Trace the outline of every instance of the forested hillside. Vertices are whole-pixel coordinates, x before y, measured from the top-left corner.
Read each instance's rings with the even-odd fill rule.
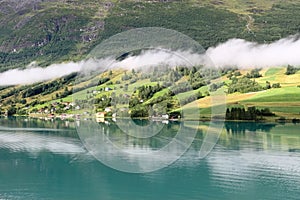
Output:
[[[131,1],[76,0],[28,0],[24,1],[14,0],[0,0],[0,71],[18,67],[24,67],[32,61],[37,61],[42,67],[55,62],[78,60],[82,59],[92,48],[103,40],[117,33],[133,28],[155,26],[177,30],[193,38],[206,48],[236,37],[263,43],[267,43],[299,32],[300,22],[299,10],[300,4],[298,0],[282,1],[278,0],[274,1],[233,1],[229,0],[211,1],[198,1],[194,0],[180,1]]]
[[[233,38],[240,38],[250,41],[266,44],[300,32],[300,2],[296,0],[285,1],[281,0],[251,0],[247,1],[239,0],[205,0],[201,1],[193,0],[154,0],[148,1],[126,0],[112,1],[94,0],[0,0],[0,72],[15,68],[24,68],[35,60],[37,65],[44,67],[54,63],[60,63],[66,61],[78,61],[84,59],[94,47],[109,37],[126,30],[142,27],[161,27],[175,30],[187,35],[198,42],[206,49]],[[217,77],[209,75],[207,80],[203,78],[201,68],[177,68],[167,71],[154,71],[145,75],[138,71],[116,69],[108,71],[93,77],[80,78],[76,72],[57,79],[30,85],[24,85],[0,87],[0,113],[8,115],[48,115],[73,114],[75,108],[86,103],[95,106],[95,111],[99,112],[110,108],[109,114],[118,113],[119,106],[113,104],[130,105],[125,113],[135,117],[148,117],[152,115],[170,114],[179,112],[182,106],[193,109],[199,109],[191,106],[191,102],[196,102],[200,104],[202,115],[211,115],[210,94],[224,89],[227,96],[227,118],[232,120],[241,119],[261,119],[265,117],[280,117],[295,118],[300,113],[299,106],[300,73],[293,65],[265,69],[239,70],[232,66],[218,70],[222,81],[216,81]],[[73,103],[72,93],[80,99]],[[78,108],[79,112],[85,112],[83,108]],[[118,102],[112,102],[117,96]],[[181,82],[184,77],[187,83]],[[152,113],[147,112],[153,107]],[[182,98],[180,103],[177,96]]]

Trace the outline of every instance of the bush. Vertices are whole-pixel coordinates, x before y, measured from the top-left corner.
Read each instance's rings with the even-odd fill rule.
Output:
[[[263,90],[263,87],[256,82],[246,77],[242,77],[242,78],[237,79],[230,84],[228,88],[228,93],[233,93],[238,92],[243,93],[254,92]]]
[[[272,88],[281,88],[281,87],[280,83],[274,83],[273,85],[272,83]]]
[[[251,69],[251,72],[246,74],[246,77],[249,78],[258,78],[263,76],[258,72],[261,70],[257,69],[253,69],[252,71]]]
[[[289,64],[285,73],[287,75],[291,75],[296,73],[299,69],[296,68],[290,65]]]
[[[136,117],[148,117],[149,115],[149,113],[147,107],[146,107],[139,105],[137,106],[133,108],[132,108],[130,113],[131,117],[135,118]]]

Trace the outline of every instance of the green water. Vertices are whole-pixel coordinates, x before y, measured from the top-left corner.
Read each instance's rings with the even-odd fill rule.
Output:
[[[288,199],[300,199],[300,125],[294,124],[225,123],[224,129],[212,151],[203,159],[199,159],[199,152],[206,135],[205,130],[199,130],[193,143],[186,153],[172,164],[162,169],[149,173],[132,174],[118,171],[103,164],[96,159],[87,151],[75,129],[75,124],[71,122],[56,122],[27,119],[0,119],[0,200],[30,199],[69,200],[79,199],[128,200],[140,199],[147,200],[168,199],[179,200],[190,200],[195,199],[216,200],[223,199],[227,200],[259,199],[263,200]],[[118,146],[150,151],[155,151],[171,141],[179,127],[179,123],[170,123],[164,127],[158,135],[150,139],[137,139],[125,136],[119,131],[114,123],[99,125],[110,132],[110,137]],[[112,157],[116,155],[106,151],[106,155]],[[202,127],[208,125],[201,123]]]

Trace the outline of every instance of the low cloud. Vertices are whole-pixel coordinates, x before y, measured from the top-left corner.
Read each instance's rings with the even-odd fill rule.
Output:
[[[130,56],[125,59],[121,61],[115,60],[111,58],[99,59],[100,60],[91,59],[83,61],[57,64],[53,64],[49,66],[44,68],[40,67],[35,67],[31,64],[25,69],[17,69],[9,70],[0,74],[0,86],[4,86],[26,84],[30,84],[34,83],[41,82],[65,76],[74,72],[78,72],[87,73],[95,71],[98,73],[111,69],[120,68],[130,69],[135,68],[146,68],[152,66],[175,66],[182,65],[189,66],[196,65],[202,58],[196,54],[192,54],[188,52],[178,51],[174,52],[165,50],[151,50],[143,52],[138,56]]]
[[[207,62],[208,64],[208,59],[205,59],[205,55],[201,55],[192,53],[187,51],[173,51],[158,49],[156,50],[150,50],[142,52],[139,56],[131,56],[119,62],[116,62],[110,67],[115,68],[124,68],[128,69],[137,68],[145,68],[153,66],[166,66],[170,67],[175,66],[192,66],[205,63]]]
[[[269,44],[261,44],[250,42],[240,39],[232,39],[226,42],[215,47],[209,48],[206,53],[206,54],[213,62],[217,67],[222,67],[235,66],[239,68],[264,67],[285,66],[289,64],[291,65],[300,66],[300,40],[298,36],[290,36],[292,37],[285,38]]]
[[[102,60],[98,61],[92,60],[87,60],[89,61],[71,62],[67,63],[53,64],[49,66],[44,68],[40,67],[33,67],[31,63],[26,69],[15,69],[9,70],[0,74],[0,86],[19,85],[36,83],[58,78],[65,76],[74,72],[79,72],[85,69],[92,70],[100,68],[110,60]]]
[[[4,72],[0,74],[0,86],[28,84],[50,80],[64,76],[74,72],[81,72],[98,70],[99,72],[110,69],[119,68],[124,68],[128,69],[137,68],[146,68],[150,66],[175,66],[182,65],[186,66],[201,65],[220,67],[227,67],[250,68],[280,66],[292,65],[296,66],[300,66],[300,40],[298,36],[292,36],[269,44],[260,44],[239,39],[231,39],[226,42],[214,47],[209,48],[204,55],[202,54],[195,54],[185,51],[170,51],[161,49],[144,51],[139,56],[130,56],[121,61],[119,61],[109,58],[98,60],[91,59],[75,63],[75,62],[56,64],[51,65],[45,68],[29,66],[25,69],[15,69]]]
[[[41,82],[47,80],[48,80],[61,77],[67,75],[71,73],[80,71],[82,63],[78,63],[70,62],[72,63],[56,64],[51,65],[48,67],[44,68],[38,67],[23,69],[15,69],[4,72],[0,74],[0,85],[4,86],[7,85],[32,84],[30,83]]]

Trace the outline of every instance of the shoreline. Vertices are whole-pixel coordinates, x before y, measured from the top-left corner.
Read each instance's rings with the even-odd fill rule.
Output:
[[[49,117],[46,115],[18,115],[10,116],[0,115],[0,118],[9,118],[13,117],[18,118],[32,118],[36,119],[53,120],[66,120],[70,121],[98,119],[100,121],[99,122],[107,120],[114,120],[121,119],[126,120],[130,119],[137,120],[145,120],[161,122],[168,121],[180,121],[180,122],[185,121],[189,121],[210,122],[241,122],[262,123],[300,123],[300,116],[298,119],[296,116],[292,118],[283,118],[282,116],[278,116],[261,119],[255,120],[229,120],[224,118],[212,117],[201,117],[200,119],[186,118],[164,119],[156,119],[158,118],[153,119],[150,117],[137,117],[133,118],[129,117],[114,117],[94,118],[90,116],[74,117],[68,117],[59,115],[55,116]],[[71,116],[77,116],[75,115],[71,114],[73,115]]]

